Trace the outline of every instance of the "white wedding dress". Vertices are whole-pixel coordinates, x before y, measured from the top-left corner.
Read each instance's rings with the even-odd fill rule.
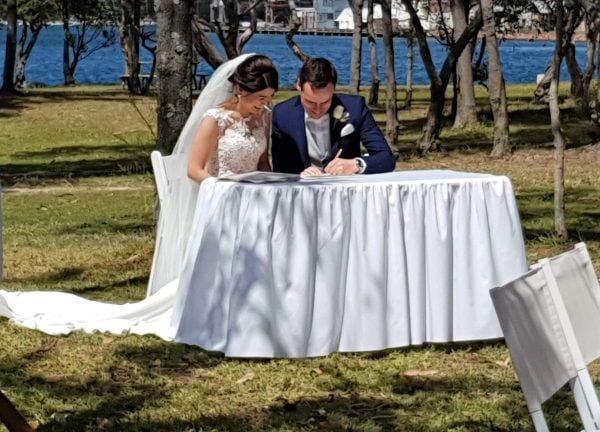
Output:
[[[183,259],[192,221],[195,208],[197,194],[203,191],[186,178],[184,182],[170,184],[169,208],[161,208],[158,228],[153,267],[153,286],[149,286],[147,298],[139,302],[118,305],[92,301],[73,294],[43,291],[19,292],[0,291],[0,315],[9,318],[11,322],[51,334],[66,334],[73,331],[148,334],[154,334],[165,340],[173,340],[173,331],[170,325],[173,307],[178,295],[179,275],[182,270],[178,265]],[[256,171],[260,157],[268,147],[269,123],[266,114],[253,123],[245,119],[236,119],[233,112],[219,106],[234,94],[227,79],[241,61],[251,54],[246,54],[228,62],[216,70],[195,106],[173,152],[188,155],[199,124],[205,116],[213,117],[219,126],[220,134],[216,151],[207,165],[207,169],[214,177]]]
[[[233,112],[221,107],[217,107],[207,111],[204,116],[210,116],[216,120],[220,130],[221,136],[218,143],[217,151],[212,157],[207,165],[207,171],[214,177],[256,171],[260,157],[265,151],[267,147],[267,125],[265,117],[260,118],[254,126],[248,119],[236,119]]]

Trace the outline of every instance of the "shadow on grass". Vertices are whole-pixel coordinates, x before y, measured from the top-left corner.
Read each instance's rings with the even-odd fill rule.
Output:
[[[127,234],[144,233],[152,233],[155,227],[154,223],[150,220],[144,222],[136,221],[130,222],[111,219],[109,220],[101,220],[94,223],[84,222],[77,225],[70,225],[57,230],[58,234],[80,235],[89,234],[102,234],[110,232],[113,233]]]
[[[550,127],[550,117],[547,109],[538,109],[532,108],[512,110],[509,114],[511,129],[510,139],[512,143],[520,149],[532,149],[552,145],[553,138]],[[492,146],[492,119],[489,110],[482,110],[479,114],[481,119],[488,124],[489,128],[451,130],[452,124],[451,119],[446,116],[443,121],[444,128],[441,133],[440,139],[441,147],[447,150],[460,149],[466,149],[490,153]],[[563,117],[563,126],[568,148],[576,148],[598,141],[600,134],[600,129],[582,117],[575,107],[560,109]],[[398,151],[405,152],[413,150],[415,143],[415,136],[419,136],[426,119],[422,116],[410,119],[403,119],[400,113],[400,131]],[[422,107],[426,109],[428,102],[424,101],[414,104],[414,108]],[[385,121],[378,123],[381,129],[385,129]],[[385,110],[377,108],[376,112],[384,114]],[[405,136],[412,135],[411,139]]]
[[[142,96],[132,95],[125,90],[111,86],[91,88],[85,86],[80,88],[74,87],[69,88],[61,87],[56,87],[40,88],[33,90],[12,95],[5,95],[4,93],[0,99],[0,109],[12,110],[16,110],[24,108],[29,104],[39,104],[47,102],[104,101],[126,101],[132,99],[136,100],[151,99],[157,96],[153,93]]]
[[[585,230],[575,229],[567,229],[568,237],[570,239],[577,242],[600,241],[600,231]],[[540,241],[547,240],[555,236],[553,231],[544,229],[525,229],[525,237],[527,241]]]
[[[37,164],[33,163],[13,163],[0,165],[0,178],[4,185],[12,185],[18,182],[36,183],[45,181],[65,178],[69,179],[73,178],[117,176],[127,174],[133,174],[146,173],[151,171],[151,166],[149,158],[146,154],[135,157],[130,157],[103,159],[68,161],[55,161],[47,163],[41,163]]]
[[[597,208],[600,204],[600,199],[596,188],[582,186],[566,188],[565,192],[566,200],[566,222],[569,238],[579,241],[600,241],[600,212]],[[518,197],[519,214],[524,228],[525,237],[529,241],[549,240],[554,237],[553,231],[554,217],[553,198],[554,194],[551,188],[537,189],[519,190]]]
[[[92,268],[76,267],[65,268],[53,273],[45,273],[39,276],[15,279],[13,278],[9,279],[5,282],[32,289],[46,289],[50,288],[58,283],[64,284],[74,281],[80,281],[88,273],[92,271],[105,269],[114,271],[114,266],[109,265],[103,266],[96,265]],[[72,288],[61,286],[60,291],[66,293],[70,293],[80,295],[99,293],[109,293],[114,289],[127,287],[137,285],[146,285],[148,281],[148,275],[138,276],[123,278],[113,282],[101,283],[89,286],[85,286],[83,282]]]
[[[0,357],[0,385],[23,399],[34,398],[48,420],[37,429],[41,432],[84,431],[160,432],[165,431],[198,432],[202,431],[239,432],[280,430],[293,431],[435,431],[458,430],[511,432],[524,429],[530,424],[525,402],[514,403],[521,393],[518,381],[492,379],[480,374],[476,377],[463,368],[450,376],[445,375],[408,378],[391,370],[376,377],[383,385],[391,386],[391,395],[360,396],[360,386],[351,375],[343,375],[338,381],[340,385],[325,396],[294,396],[282,390],[281,396],[266,404],[252,401],[250,392],[248,401],[234,398],[235,388],[229,390],[238,410],[227,410],[227,393],[215,394],[208,388],[195,395],[193,387],[201,387],[196,371],[212,369],[229,361],[220,354],[208,352],[199,348],[135,336],[113,339],[112,359],[104,367],[86,378],[26,372],[37,362],[44,364],[52,360],[52,355],[60,355],[60,339],[43,336],[46,341],[41,347],[18,356],[8,354]],[[566,431],[577,420],[570,404],[570,394],[562,392],[550,401],[548,411],[561,413],[559,418],[549,418],[554,430]],[[181,413],[181,408],[173,405],[179,397],[185,397],[187,406],[196,406],[193,412]],[[488,413],[481,401],[487,395],[494,395],[492,412]],[[457,344],[427,345],[431,349],[446,350]],[[480,407],[466,412],[457,400]],[[489,343],[459,344],[472,347],[475,352]],[[423,347],[411,347],[407,350],[419,350]],[[27,416],[29,407],[21,407]]]
[[[152,145],[132,144],[128,144],[122,145],[109,145],[69,146],[55,147],[33,151],[18,151],[11,154],[11,158],[24,159],[54,159],[58,157],[73,157],[91,155],[101,152],[121,153],[138,155],[139,153],[148,154],[152,151]]]
[[[25,98],[20,96],[14,95],[8,95],[3,92],[0,96],[0,118],[8,118],[13,117],[17,115],[23,110],[27,108],[29,101]]]

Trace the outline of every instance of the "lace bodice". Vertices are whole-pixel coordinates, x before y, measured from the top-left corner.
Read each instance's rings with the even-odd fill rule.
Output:
[[[267,147],[267,136],[265,122],[260,120],[253,125],[249,119],[235,119],[233,111],[220,107],[207,110],[204,116],[211,116],[216,120],[220,130],[220,135],[217,145],[217,150],[207,164],[207,171],[214,176],[243,173],[257,170],[259,159]]]

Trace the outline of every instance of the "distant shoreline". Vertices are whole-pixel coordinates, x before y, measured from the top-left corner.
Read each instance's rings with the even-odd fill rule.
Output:
[[[510,40],[529,41],[534,42],[538,41],[549,42],[555,42],[555,32],[546,32],[544,33],[515,33],[506,35],[500,39],[506,40]],[[586,42],[586,35],[583,33],[575,33],[573,36],[573,42]]]
[[[526,32],[518,32],[504,35],[498,34],[500,40],[538,42],[555,42],[555,32],[534,33]],[[329,29],[315,30],[301,30],[297,35],[331,36],[351,36],[353,32],[349,30]],[[285,34],[287,30],[274,28],[266,29],[262,29],[258,28],[255,34]],[[586,37],[585,33],[575,33],[573,37],[573,42],[586,42]],[[64,24],[59,21],[48,22],[48,26],[61,26]],[[156,25],[156,22],[146,21],[141,25]],[[1,26],[7,26],[7,21],[0,21]],[[76,25],[79,23],[73,20],[69,25]],[[429,33],[430,38],[435,36]],[[403,37],[401,35],[397,37]]]

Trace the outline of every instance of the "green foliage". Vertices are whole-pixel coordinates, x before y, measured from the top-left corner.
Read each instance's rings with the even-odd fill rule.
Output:
[[[26,0],[18,2],[18,14],[19,18],[35,26],[44,25],[51,21],[55,21],[61,19],[61,11],[62,9],[61,2],[57,0]]]
[[[553,1],[510,0],[496,0],[494,3],[494,15],[497,30],[504,34],[508,34],[518,32],[528,32],[532,31],[543,32],[553,31],[555,20],[554,14]]]
[[[75,20],[89,24],[89,25],[99,27],[105,25],[114,23],[118,21],[118,10],[109,2],[102,0],[69,0],[69,10],[70,14]]]

